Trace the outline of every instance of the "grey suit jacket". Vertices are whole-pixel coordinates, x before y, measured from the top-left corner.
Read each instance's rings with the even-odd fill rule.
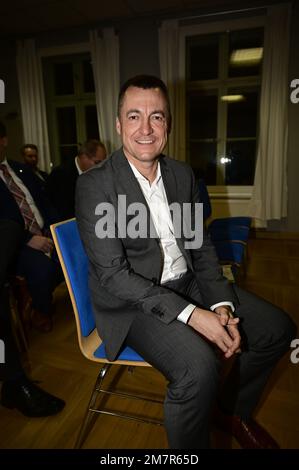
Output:
[[[76,191],[76,215],[80,234],[90,262],[89,273],[89,282],[97,327],[106,347],[107,357],[111,360],[115,359],[124,341],[134,317],[140,312],[157,317],[162,322],[169,323],[177,318],[178,314],[188,305],[188,301],[169,289],[159,284],[163,266],[163,261],[159,238],[130,238],[126,233],[121,239],[117,235],[117,216],[115,221],[116,231],[116,238],[98,238],[96,234],[96,223],[103,219],[97,214],[101,203],[110,203],[117,211],[118,195],[125,195],[127,206],[132,203],[143,203],[147,210],[148,234],[150,229],[150,212],[138,183],[121,148],[114,153],[100,165],[81,175],[78,179]],[[184,246],[184,233],[176,241],[185,258],[189,269],[194,272],[203,300],[203,306],[208,307],[224,300],[236,303],[235,295],[228,282],[222,275],[214,248],[206,235],[200,249],[187,250]],[[198,202],[198,193],[191,167],[161,154],[160,161],[161,172],[169,204],[176,202],[180,204]],[[126,215],[126,224],[132,219],[134,215]],[[113,220],[113,215],[106,213],[108,221]]]

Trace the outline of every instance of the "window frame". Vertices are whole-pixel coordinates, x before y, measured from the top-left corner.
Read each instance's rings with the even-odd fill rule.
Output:
[[[200,24],[184,25],[180,26],[179,66],[180,66],[179,74],[185,84],[185,89],[184,98],[181,103],[181,108],[184,118],[186,124],[186,94],[187,90],[186,69],[186,39],[189,37],[210,34],[219,34],[231,31],[235,31],[244,29],[265,28],[266,21],[266,17],[264,13],[263,15],[259,16],[250,17],[219,21],[210,22]],[[223,185],[212,185],[208,187],[210,197],[213,199],[239,200],[242,204],[243,201],[247,201],[252,197],[253,186]],[[245,81],[247,86],[252,86],[257,85],[257,79],[254,77],[233,77],[228,79],[228,83],[231,79],[234,88],[238,82],[241,86]],[[182,138],[185,143],[185,158],[188,162],[186,153],[187,133],[186,125],[182,131]],[[211,89],[213,85],[212,80],[208,80],[207,87]],[[218,79],[214,81],[214,87],[218,83]],[[217,149],[217,155],[221,154]],[[221,124],[218,121],[218,125],[223,124],[223,120]],[[221,61],[221,53],[219,59]],[[201,81],[201,85],[205,82]],[[225,102],[221,102],[226,106]],[[219,121],[219,112],[218,119]]]
[[[51,157],[51,166],[53,167],[60,164],[59,145],[59,139],[56,124],[55,112],[57,107],[62,107],[75,106],[76,118],[79,131],[77,137],[78,142],[80,141],[80,137],[85,135],[84,122],[84,116],[85,106],[92,105],[96,105],[95,93],[85,93],[83,98],[77,105],[74,105],[73,95],[61,95],[57,97],[50,91],[50,96],[52,97],[56,104],[51,103],[48,107],[47,98],[49,86],[48,80],[45,79],[44,64],[47,66],[47,61],[51,62],[56,61],[65,62],[68,57],[71,61],[73,57],[85,56],[89,56],[91,61],[91,52],[90,45],[87,41],[78,43],[47,47],[42,47],[38,49],[38,54],[42,64],[43,75],[45,91],[45,102],[47,110],[47,118],[49,129],[49,135],[51,135],[53,139],[52,144],[50,141]],[[82,141],[87,140],[83,138]]]

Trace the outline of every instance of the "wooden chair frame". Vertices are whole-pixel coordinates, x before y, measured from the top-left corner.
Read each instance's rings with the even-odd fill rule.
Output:
[[[62,268],[72,305],[75,317],[79,347],[83,355],[89,360],[103,364],[97,377],[81,427],[75,444],[75,448],[81,448],[96,418],[99,414],[114,416],[131,420],[135,420],[151,424],[162,425],[162,421],[124,413],[107,411],[104,406],[102,408],[100,399],[104,396],[112,395],[127,399],[143,400],[149,402],[162,404],[162,401],[143,396],[120,392],[115,390],[115,388],[104,388],[104,380],[115,365],[126,367],[130,370],[134,367],[150,367],[152,366],[143,360],[137,361],[117,359],[113,363],[104,358],[99,358],[94,356],[94,352],[101,346],[102,342],[95,326],[88,336],[84,336],[82,333],[81,321],[73,285],[70,279],[69,270],[65,262],[63,250],[61,248],[57,233],[61,225],[75,221],[75,218],[51,225],[51,231],[53,239]]]

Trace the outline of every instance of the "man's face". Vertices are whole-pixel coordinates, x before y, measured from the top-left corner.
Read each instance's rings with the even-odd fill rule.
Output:
[[[38,158],[38,154],[36,150],[32,148],[28,147],[27,149],[26,147],[23,153],[24,162],[33,169],[35,169],[37,168]]]
[[[91,168],[97,164],[103,161],[106,157],[106,150],[101,146],[100,145],[97,149],[95,156],[92,157],[88,155],[84,154],[81,155],[79,159],[80,161],[80,167],[83,172]]]
[[[117,119],[116,124],[117,131],[120,135],[122,140],[125,155],[133,164],[135,159],[142,162],[150,162],[155,160],[158,155],[162,152],[167,142],[167,111],[165,99],[161,91],[157,88],[149,89],[145,89],[134,87],[129,87],[125,93],[122,106],[120,111],[120,115]]]

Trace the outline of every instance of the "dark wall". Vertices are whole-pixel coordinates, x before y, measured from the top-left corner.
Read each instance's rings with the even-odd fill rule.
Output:
[[[23,142],[23,133],[19,97],[16,64],[16,51],[14,42],[8,41],[0,41],[0,78],[5,82],[5,103],[0,105],[0,119],[6,126],[9,139],[9,146],[7,152],[7,157],[14,159],[20,159],[19,150]]]
[[[159,76],[160,72],[159,61],[158,34],[158,27],[157,22],[153,19],[143,19],[137,21],[131,20],[121,25],[119,30],[120,52],[120,80],[121,84],[129,78],[138,74],[151,74]]]

